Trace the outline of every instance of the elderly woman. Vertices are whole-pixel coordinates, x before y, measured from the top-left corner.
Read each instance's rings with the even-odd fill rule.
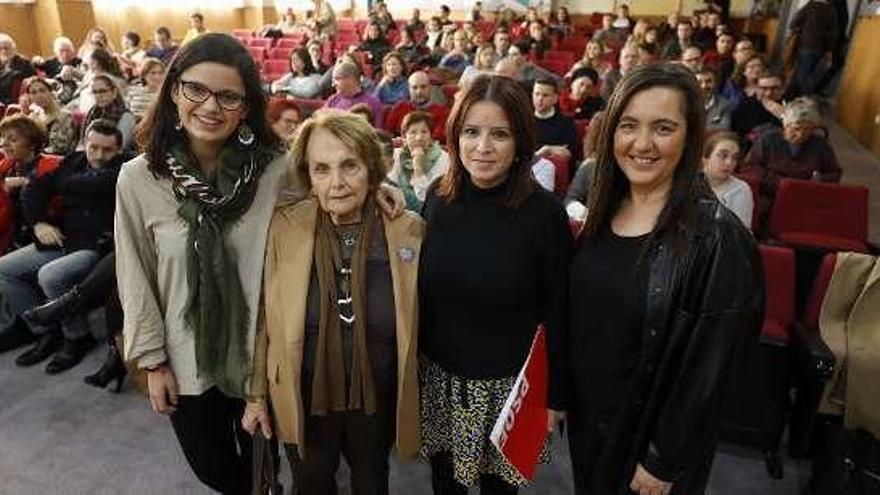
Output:
[[[271,434],[262,398],[270,396],[278,438],[284,443],[299,490],[303,495],[337,494],[335,475],[341,454],[350,466],[353,493],[375,494],[388,493],[388,453],[395,443],[401,458],[415,455],[419,445],[417,359],[417,279],[423,222],[412,212],[393,220],[382,218],[374,208],[374,197],[387,172],[375,131],[365,120],[344,111],[323,109],[302,124],[291,150],[292,175],[313,197],[296,204],[282,204],[276,209],[268,235],[263,300],[257,339],[254,395],[242,420],[247,430]]]
[[[74,150],[77,143],[76,127],[71,113],[61,107],[48,81],[42,78],[35,77],[25,81],[25,92],[29,104],[25,110],[28,116],[41,123],[48,133],[48,143],[42,151],[48,154],[65,155]]]
[[[431,132],[433,128],[433,118],[428,112],[414,111],[406,115],[402,121],[400,131],[404,141],[404,146],[394,150],[393,169],[387,176],[403,190],[408,210],[419,212],[425,199],[428,188],[435,180],[445,174],[449,165],[449,156],[433,138]]]
[[[282,93],[299,98],[315,98],[320,97],[322,93],[321,80],[321,75],[314,67],[311,56],[306,48],[300,47],[294,50],[290,53],[289,62],[290,72],[275,81],[271,85],[271,89],[274,94]]]
[[[91,91],[95,99],[95,104],[86,115],[83,124],[82,143],[85,137],[85,131],[91,122],[100,119],[114,123],[123,135],[123,150],[131,147],[136,116],[127,108],[120,89],[110,76],[103,74],[99,74],[92,79],[91,86]]]
[[[458,81],[458,85],[462,87],[470,83],[476,77],[481,74],[489,74],[494,70],[495,52],[495,48],[493,44],[489,43],[484,43],[477,48],[472,64],[468,65],[462,73]]]
[[[285,146],[291,143],[297,128],[302,120],[302,112],[300,106],[294,101],[289,99],[271,98],[268,103],[266,115],[269,124],[274,132]]]
[[[817,104],[809,98],[799,97],[785,106],[782,114],[783,130],[770,130],[763,134],[755,142],[744,160],[742,174],[750,176],[761,183],[761,194],[759,202],[759,212],[762,219],[766,219],[772,205],[780,180],[785,178],[831,182],[838,182],[842,174],[835,152],[826,139],[816,134],[816,130],[822,121]]]
[[[479,484],[483,493],[514,493],[526,480],[503,458],[489,440],[489,434],[525,362],[538,324],[546,325],[550,374],[547,407],[553,410],[564,408],[564,349],[559,346],[566,332],[566,273],[572,240],[564,210],[552,193],[542,190],[531,175],[534,141],[534,113],[529,96],[517,81],[506,77],[480,75],[457,97],[446,127],[451,167],[439,182],[428,191],[423,211],[428,227],[419,276],[422,362],[421,383],[423,454],[431,460],[434,494],[467,493],[467,487]],[[549,428],[559,416],[551,410]]]
[[[761,322],[763,275],[756,244],[745,226],[715,198],[700,175],[705,119],[698,86],[690,71],[676,64],[636,67],[621,80],[602,119],[596,168],[588,197],[588,216],[569,270],[570,341],[565,344],[572,370],[568,409],[570,447],[576,494],[634,493],[655,495],[704,493],[718,432],[718,418],[729,376],[735,372],[745,346],[756,337]]]
[[[126,102],[128,107],[138,120],[142,119],[146,113],[148,108],[156,98],[160,89],[165,76],[165,64],[157,58],[148,57],[143,60],[140,66],[140,70],[139,83],[129,87],[126,96]]]
[[[752,191],[746,182],[734,176],[733,173],[739,164],[741,151],[738,134],[730,132],[715,132],[708,136],[704,145],[703,160],[703,172],[709,184],[719,201],[739,218],[747,228],[751,227],[754,202]]]
[[[399,52],[393,51],[384,56],[382,64],[382,77],[380,78],[373,91],[374,95],[384,105],[393,105],[396,103],[409,100],[409,88],[406,71],[406,66],[402,56]]]

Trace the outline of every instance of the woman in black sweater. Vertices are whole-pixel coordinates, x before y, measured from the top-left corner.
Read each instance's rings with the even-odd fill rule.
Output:
[[[566,271],[572,242],[564,210],[555,198],[538,187],[529,171],[533,146],[533,110],[528,96],[515,81],[503,77],[479,76],[456,102],[448,122],[450,170],[428,194],[423,212],[429,230],[423,247],[419,279],[421,299],[422,401],[423,454],[430,458],[433,472],[432,483],[435,494],[465,494],[468,486],[479,484],[483,494],[515,493],[524,480],[489,443],[489,433],[526,358],[538,324],[546,324],[551,375],[548,403],[552,428],[564,404],[564,368],[560,344],[566,330]]]

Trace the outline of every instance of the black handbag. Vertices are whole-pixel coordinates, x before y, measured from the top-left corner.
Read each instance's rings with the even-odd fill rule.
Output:
[[[283,487],[278,481],[277,465],[276,461],[277,457],[277,446],[276,442],[270,439],[266,439],[259,430],[253,436],[252,448],[253,454],[252,458],[253,462],[252,467],[252,495],[283,495]]]

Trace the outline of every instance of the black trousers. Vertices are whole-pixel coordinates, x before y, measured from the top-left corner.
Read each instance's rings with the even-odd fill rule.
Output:
[[[325,416],[309,415],[305,420],[305,456],[300,456],[296,446],[291,444],[285,444],[285,450],[292,469],[295,495],[332,495],[338,493],[335,475],[340,463],[340,455],[344,458],[351,471],[351,487],[353,495],[388,495],[389,464],[388,458],[395,435],[395,422],[394,405],[380,404],[375,414],[367,415],[360,411],[331,413]]]
[[[454,469],[449,454],[439,454],[431,457],[430,461],[432,472],[432,488],[434,495],[468,495],[468,487],[454,480]],[[518,491],[517,487],[509,484],[496,476],[492,475],[481,475],[479,483],[481,495],[515,495]]]
[[[226,396],[216,388],[212,388],[198,396],[179,396],[177,409],[171,416],[171,422],[181,447],[190,466],[200,481],[214,490],[223,494],[238,495],[250,493],[251,481],[252,448],[250,435],[241,428],[241,419],[245,404],[243,400]]]

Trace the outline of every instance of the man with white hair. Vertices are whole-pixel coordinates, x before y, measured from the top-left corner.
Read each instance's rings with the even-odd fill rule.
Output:
[[[13,38],[5,33],[0,33],[0,103],[7,104],[16,103],[18,87],[25,78],[33,76],[36,72],[30,62],[19,55],[16,49],[16,44]]]
[[[445,142],[445,128],[449,110],[447,105],[442,105],[432,101],[431,96],[433,87],[427,73],[423,71],[415,71],[408,77],[409,100],[401,101],[395,104],[387,113],[384,123],[384,129],[396,136],[400,134],[400,127],[404,117],[415,109],[431,114],[433,123],[432,136],[436,139]]]
[[[53,79],[58,78],[62,70],[66,65],[75,68],[81,66],[82,60],[77,55],[76,49],[72,41],[68,37],[60,36],[53,41],[53,51],[54,57],[45,60],[35,57],[34,62],[35,68],[42,72],[48,77]]]
[[[785,178],[829,182],[838,182],[842,174],[835,152],[826,139],[816,134],[815,130],[822,123],[817,103],[809,98],[800,97],[785,105],[782,112],[783,129],[776,129],[763,133],[750,150],[743,163],[742,174],[750,176],[761,182],[761,196],[758,209],[765,220],[775,196],[780,180]]]

